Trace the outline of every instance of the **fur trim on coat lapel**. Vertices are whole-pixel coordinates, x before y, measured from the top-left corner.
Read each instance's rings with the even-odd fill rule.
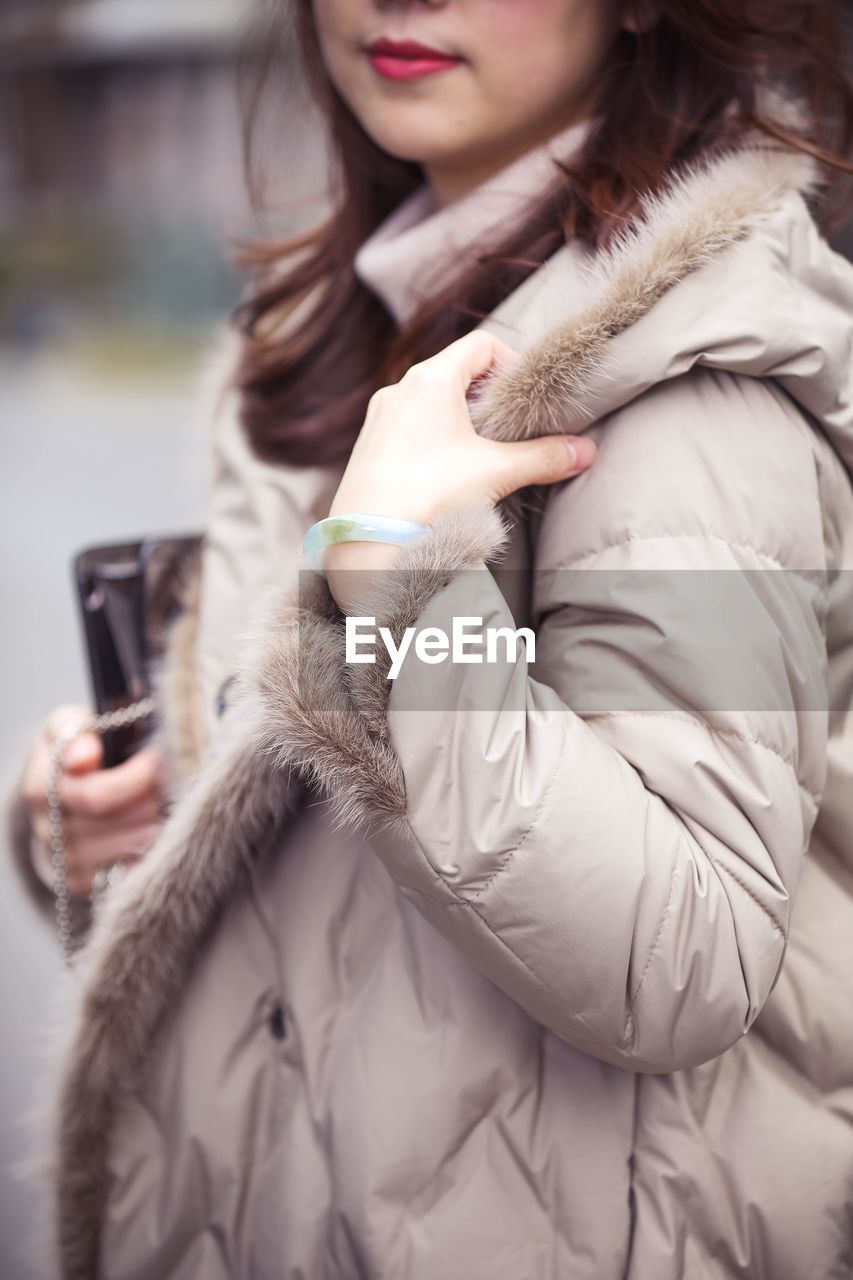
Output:
[[[242,662],[233,734],[207,757],[142,865],[114,891],[98,918],[80,961],[80,993],[54,1116],[59,1251],[65,1280],[95,1280],[111,1127],[124,1088],[135,1076],[166,1013],[264,833],[281,824],[298,800],[297,774],[320,784],[331,795],[340,821],[405,831],[406,805],[402,773],[385,729],[388,688],[385,668],[344,665],[342,618],[321,577],[306,574],[300,601],[268,594]],[[472,408],[479,431],[507,441],[554,431],[582,394],[586,377],[600,363],[608,340],[640,318],[666,290],[752,229],[791,190],[812,194],[820,185],[818,166],[810,157],[767,146],[766,138],[676,171],[660,193],[644,200],[637,218],[592,265],[581,297],[569,318],[507,370],[497,370]],[[443,515],[424,538],[405,549],[376,613],[396,633],[415,622],[427,602],[459,569],[491,561],[505,544],[506,526],[498,511],[478,509]]]
[[[161,747],[167,762],[169,797],[175,801],[184,787],[200,767],[206,745],[196,661],[201,600],[202,543],[198,544],[179,562],[176,571],[180,579],[176,590],[178,613],[168,628],[166,641],[161,652],[149,664],[149,682],[157,713],[155,725],[150,740]]]
[[[478,432],[493,438],[514,441],[564,430],[568,414],[575,423],[584,417],[583,403],[588,374],[600,364],[607,342],[639,320],[669,288],[713,259],[722,250],[748,235],[788,192],[796,189],[806,198],[819,190],[823,179],[816,163],[810,156],[753,144],[722,155],[714,161],[699,160],[673,174],[662,192],[645,196],[638,219],[621,231],[607,249],[592,260],[582,281],[580,298],[569,317],[500,376],[489,381],[470,412]]]
[[[225,903],[238,889],[262,842],[294,811],[301,784],[282,772],[270,755],[258,750],[253,710],[236,701],[229,713],[231,731],[225,743],[217,743],[167,821],[150,855],[107,897],[97,915],[91,937],[77,957],[79,1002],[58,1098],[47,1123],[54,1132],[52,1157],[56,1162],[57,1243],[64,1277],[91,1280],[98,1275],[100,1221],[105,1193],[110,1129],[124,1090],[131,1087],[170,1002],[185,985],[194,957],[214,928]]]
[[[280,765],[294,766],[328,794],[338,821],[367,829],[406,830],[406,798],[401,768],[385,732],[390,656],[378,653],[376,664],[347,666],[345,662],[345,623],[321,576],[304,572],[297,603],[272,593],[239,677],[245,699],[258,705],[256,744]],[[380,626],[387,626],[398,641],[404,630],[415,622],[427,601],[459,571],[495,558],[505,543],[508,530],[499,514],[492,506],[444,513],[432,524],[429,535],[403,548],[391,574],[384,576],[381,592],[369,608]]]

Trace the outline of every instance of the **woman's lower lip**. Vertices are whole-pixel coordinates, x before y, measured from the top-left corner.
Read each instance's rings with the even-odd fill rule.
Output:
[[[369,59],[375,71],[386,78],[397,80],[414,78],[446,70],[459,65],[460,59],[420,57],[416,58],[405,58],[381,54],[369,54]]]

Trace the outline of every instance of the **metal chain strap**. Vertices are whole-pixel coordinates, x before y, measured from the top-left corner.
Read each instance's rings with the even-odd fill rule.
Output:
[[[70,742],[85,732],[103,733],[110,730],[128,727],[154,712],[154,698],[146,697],[117,710],[91,716],[78,725],[70,726],[58,734],[51,746],[47,786],[49,838],[58,937],[65,965],[70,966],[75,955],[71,902],[67,884],[67,875],[60,792],[63,755]]]

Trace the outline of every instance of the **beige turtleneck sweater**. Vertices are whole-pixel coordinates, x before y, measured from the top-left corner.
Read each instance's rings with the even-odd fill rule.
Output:
[[[481,252],[505,237],[508,226],[519,219],[527,205],[556,177],[556,161],[568,161],[576,155],[592,122],[592,117],[573,124],[520,156],[468,193],[440,209],[436,207],[432,190],[426,182],[399,205],[363,243],[353,262],[357,276],[380,297],[398,324],[405,322],[434,287],[440,274],[455,260],[475,246]],[[583,257],[586,248],[577,243],[577,253]]]

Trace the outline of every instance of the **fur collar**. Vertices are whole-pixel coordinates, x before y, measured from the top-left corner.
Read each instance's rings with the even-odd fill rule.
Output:
[[[106,900],[78,964],[78,989],[59,1058],[60,1083],[50,1101],[50,1158],[56,1197],[56,1244],[65,1280],[95,1280],[110,1134],[125,1089],[131,1086],[171,1003],[179,997],[197,952],[239,885],[261,837],[287,820],[298,800],[302,779],[309,778],[330,793],[341,821],[401,832],[405,829],[405,794],[401,770],[384,727],[388,684],[382,666],[343,666],[341,616],[321,579],[308,574],[299,600],[267,596],[242,656],[239,694],[214,742],[145,861]],[[554,431],[583,400],[613,338],[641,318],[667,290],[745,235],[792,190],[808,197],[820,187],[816,161],[757,140],[675,172],[608,250],[594,259],[568,313],[527,348],[522,359],[492,378],[472,409],[481,432],[507,441]],[[494,559],[507,537],[505,519],[495,510],[480,509],[444,516],[425,538],[405,550],[393,588],[383,599],[379,618],[397,634],[415,621],[427,601],[458,569]]]

